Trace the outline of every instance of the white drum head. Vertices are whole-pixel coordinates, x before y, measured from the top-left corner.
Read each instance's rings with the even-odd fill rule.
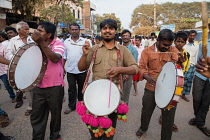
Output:
[[[42,62],[43,62],[42,55],[41,51],[38,46],[33,46],[29,48],[25,51],[21,57],[18,62],[18,64],[16,68],[15,75],[15,82],[17,86],[20,90],[27,88],[29,86],[35,81],[39,74],[41,70]]]
[[[105,79],[100,79],[102,80],[97,80],[91,83],[87,88],[84,94],[84,101],[85,105],[89,111],[93,114],[97,116],[103,116],[111,114],[114,110],[118,107],[120,99],[120,93],[117,87],[114,83],[111,82],[111,87],[110,85],[110,81]],[[111,93],[109,97],[110,90],[110,86],[111,88]],[[110,99],[110,103],[109,105],[109,101]]]
[[[46,56],[42,53],[40,49],[35,43],[30,43],[32,44],[26,44],[19,48],[13,57],[10,63],[8,72],[8,76],[10,84],[13,88],[23,91],[28,91],[34,88],[41,80],[45,72],[47,64],[47,60]]]
[[[162,70],[156,82],[155,95],[155,99],[156,103],[159,108],[163,108],[167,107],[170,103],[174,95],[176,87],[177,81],[177,73],[175,65],[173,62],[167,62],[162,68]]]

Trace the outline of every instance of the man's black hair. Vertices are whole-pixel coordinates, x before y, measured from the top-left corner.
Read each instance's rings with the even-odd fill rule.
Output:
[[[39,23],[38,26],[40,25],[45,29],[46,33],[51,33],[52,34],[50,38],[50,39],[54,39],[56,28],[56,27],[53,23],[44,21],[44,22]]]
[[[13,30],[16,34],[17,32],[17,30],[15,28],[11,27],[7,27],[5,28],[5,32],[6,32],[10,30]]]
[[[126,29],[122,31],[121,35],[123,36],[123,34],[128,33],[130,34],[130,38],[132,36],[131,32],[127,29]]]
[[[178,38],[182,38],[186,43],[188,37],[187,33],[183,31],[179,31],[176,33],[175,42]]]
[[[151,33],[151,36],[156,36],[156,34],[155,33]]]
[[[0,37],[1,35],[3,39],[4,38],[6,40],[8,40],[7,34],[3,32],[0,32]]]
[[[194,33],[195,33],[196,36],[197,34],[198,33],[194,30],[190,30],[189,33],[189,34]]]
[[[102,40],[102,37],[98,35],[94,38],[100,41]]]
[[[161,30],[158,36],[158,41],[173,41],[175,38],[175,36],[173,32],[169,29],[164,29],[162,30]]]
[[[117,30],[117,22],[113,19],[106,19],[100,23],[100,30],[107,25],[110,27],[115,28],[113,29]]]
[[[141,36],[140,36],[136,36],[135,39],[139,39],[141,42],[142,38]]]
[[[78,26],[78,29],[80,29],[80,26],[76,23],[71,23],[73,24],[69,24],[71,25],[69,26],[71,30],[71,26]]]

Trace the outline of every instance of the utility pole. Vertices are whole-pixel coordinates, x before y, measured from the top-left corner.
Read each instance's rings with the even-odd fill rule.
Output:
[[[156,0],[154,0],[154,33],[156,30],[156,24],[157,26],[156,21]]]

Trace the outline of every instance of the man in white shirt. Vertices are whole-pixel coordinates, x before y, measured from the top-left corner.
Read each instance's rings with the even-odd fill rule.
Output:
[[[68,99],[69,103],[68,104],[69,108],[65,110],[64,114],[68,114],[76,109],[76,104],[78,98],[78,101],[82,101],[83,100],[83,96],[82,91],[83,86],[86,76],[86,71],[79,71],[78,68],[78,62],[83,54],[82,47],[85,43],[85,41],[89,41],[90,45],[92,43],[87,39],[83,38],[79,36],[80,32],[80,28],[78,24],[74,23],[73,22],[70,26],[70,32],[71,36],[67,39],[64,42],[65,49],[66,49],[64,53],[64,66],[66,62],[66,66],[65,69],[67,73],[68,89],[69,98]]]
[[[156,41],[155,37],[156,37],[155,33],[151,33],[151,39],[148,40],[148,47],[153,45]]]
[[[10,40],[7,47],[6,53],[7,59],[11,60],[13,56],[19,48],[26,44],[34,42],[30,36],[28,36],[29,31],[29,27],[27,23],[22,21],[18,23],[17,22],[16,28],[18,35],[10,39]],[[25,113],[26,116],[30,115],[32,111],[32,93],[27,93],[26,95],[27,101],[28,99],[29,105],[27,111]],[[22,98],[23,96],[23,92],[17,92],[16,99],[17,104],[16,104],[15,108],[18,108],[22,106],[23,102]]]
[[[190,65],[189,70],[184,73],[184,85],[182,93],[182,94],[181,98],[188,102],[189,102],[189,98],[188,100],[185,95],[189,95],[190,93],[193,80],[195,72],[195,65],[197,62],[198,53],[199,45],[198,45],[194,43],[194,39],[196,38],[197,32],[194,30],[190,30],[188,40],[189,42],[183,47],[190,55]]]

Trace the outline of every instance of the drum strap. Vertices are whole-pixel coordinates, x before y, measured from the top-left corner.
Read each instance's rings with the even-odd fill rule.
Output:
[[[93,65],[95,61],[97,52],[99,48],[99,46],[97,46],[95,51],[94,52],[90,65],[88,69],[86,78],[83,86],[82,93],[84,94],[85,91],[88,85],[89,78],[92,70]],[[119,87],[118,87],[122,95],[123,88],[122,75],[122,74],[119,74]],[[121,57],[120,50],[117,50],[117,54],[118,62],[117,63],[118,67],[122,66],[121,61]]]
[[[119,74],[119,89],[122,95],[123,88],[123,85],[122,74]],[[120,50],[117,50],[117,54],[118,58],[117,56],[118,60],[118,67],[122,66],[121,59],[121,55]]]
[[[88,85],[89,78],[92,70],[93,65],[95,61],[96,55],[99,48],[99,46],[97,46],[95,52],[94,50],[94,54],[93,54],[91,62],[87,72],[87,75],[83,86],[82,93],[84,94],[85,91]]]

